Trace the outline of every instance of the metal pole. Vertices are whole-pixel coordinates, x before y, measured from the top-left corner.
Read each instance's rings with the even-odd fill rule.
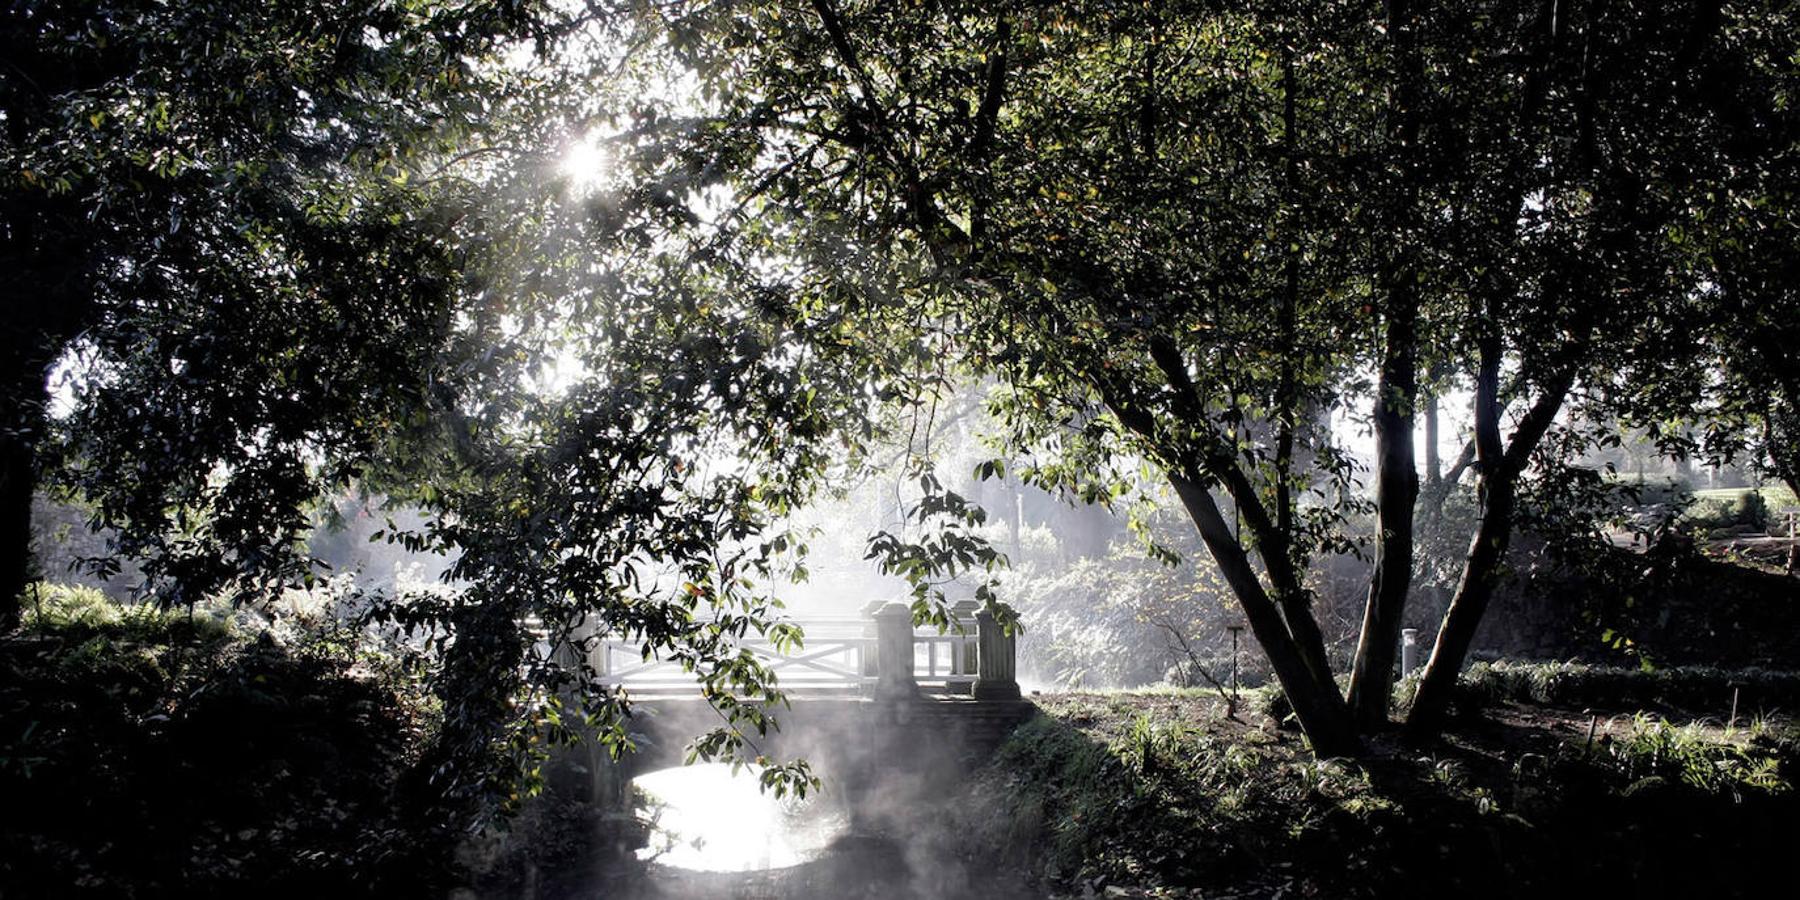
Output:
[[[1231,695],[1230,712],[1235,714],[1239,701],[1239,637],[1243,627],[1239,625],[1228,626],[1232,640],[1231,669]]]

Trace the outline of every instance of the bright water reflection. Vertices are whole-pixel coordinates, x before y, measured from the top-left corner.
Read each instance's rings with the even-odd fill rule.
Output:
[[[638,858],[679,869],[710,872],[744,872],[792,867],[814,861],[847,829],[847,817],[815,799],[778,798],[761,790],[757,770],[745,767],[734,774],[727,764],[701,764],[666,769],[639,776],[633,782],[650,800],[642,812],[655,823],[649,845],[638,851]]]

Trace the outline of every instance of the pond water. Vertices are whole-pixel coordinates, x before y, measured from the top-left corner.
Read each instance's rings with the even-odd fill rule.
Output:
[[[1021,877],[972,864],[957,853],[955,840],[932,832],[931,817],[924,809],[909,813],[854,811],[830,791],[799,800],[762,793],[755,769],[708,764],[660,770],[633,780],[642,798],[636,815],[651,826],[647,842],[635,852],[636,864],[616,865],[583,873],[550,873],[529,893],[552,900],[605,897],[632,900],[808,900],[878,898],[885,900],[1022,900],[1044,896]]]

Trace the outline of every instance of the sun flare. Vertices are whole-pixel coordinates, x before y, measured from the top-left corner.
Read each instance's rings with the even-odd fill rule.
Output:
[[[558,166],[559,172],[570,181],[573,186],[583,189],[593,189],[605,180],[610,157],[600,137],[592,132],[572,142],[565,151]]]

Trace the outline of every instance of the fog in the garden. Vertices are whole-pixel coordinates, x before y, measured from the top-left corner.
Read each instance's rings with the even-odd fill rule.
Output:
[[[1234,682],[1248,689],[1268,682],[1268,668],[1203,547],[1150,467],[1119,475],[1123,490],[1108,502],[1083,502],[1071,491],[1052,492],[1028,482],[1029,466],[1054,457],[1055,445],[994,470],[992,436],[1001,425],[988,411],[988,389],[967,385],[930,412],[907,413],[859,464],[784,523],[807,549],[792,559],[807,575],[757,586],[780,598],[795,623],[859,621],[877,604],[914,599],[905,579],[881,573],[867,552],[871,537],[885,531],[916,539],[924,527],[909,513],[920,498],[920,458],[946,489],[978,503],[987,515],[979,534],[1008,560],[996,573],[970,572],[931,587],[945,605],[972,600],[984,578],[993,577],[998,599],[1018,611],[1017,680],[1025,693],[1169,685],[1222,693]],[[977,738],[867,704],[797,700],[798,710],[777,710],[780,735],[753,740],[748,757],[812,760],[821,784],[802,800],[764,791],[755,766],[736,771],[728,764],[681,765],[685,745],[717,721],[690,721],[655,702],[644,703],[631,730],[642,757],[609,764],[591,750],[564,777],[561,796],[583,798],[602,822],[637,821],[617,852],[592,854],[571,865],[529,870],[523,896],[558,900],[584,897],[1007,898],[1036,896],[1014,868],[973,868],[958,846],[979,806],[942,803],[971,789],[962,781],[993,748]],[[410,551],[394,535],[425,532],[429,523],[419,510],[375,496],[347,494],[319,504],[308,548],[326,577],[313,606],[350,617],[363,607],[362,595],[457,590],[446,554]],[[1348,654],[1367,587],[1367,561],[1342,553],[1319,560],[1310,586],[1333,653]],[[80,578],[78,560],[101,553],[105,536],[87,533],[80,510],[41,499],[37,509],[39,547],[47,563]],[[1465,532],[1451,527],[1442,541],[1426,535],[1412,624],[1424,632],[1441,609]],[[1629,443],[1587,463],[1714,484],[1743,474],[1665,462],[1641,442]],[[1360,419],[1344,410],[1366,408],[1366,398],[1354,398],[1316,422],[1365,467],[1350,489],[1363,492],[1371,443]],[[1439,457],[1448,465],[1465,430],[1455,397],[1444,400]],[[135,576],[130,571],[90,582],[124,598]],[[1341,526],[1354,537],[1370,525],[1352,513]],[[1019,824],[1024,835],[1042,823]]]
[[[622,841],[605,829],[597,845],[615,847],[556,867],[528,867],[526,881],[497,894],[469,889],[459,897],[522,896],[554,900],[602,896],[634,898],[1021,898],[1038,896],[1016,866],[975,867],[960,847],[987,787],[964,782],[994,746],[968,734],[872,704],[802,699],[777,715],[779,734],[752,740],[748,758],[810,759],[821,782],[811,797],[777,796],[758,783],[759,768],[716,763],[682,765],[685,745],[718,721],[686,719],[663,702],[642,703],[631,731],[641,758],[608,763],[591,748],[563,776],[560,798],[577,797],[608,830],[633,820]],[[998,458],[987,437],[998,428],[982,388],[966,386],[919,422],[904,421],[857,467],[784,523],[805,544],[804,577],[758,586],[780,598],[795,623],[857,621],[876,604],[913,600],[909,584],[867,558],[870,537],[886,531],[917,539],[923,526],[908,513],[920,498],[918,458],[924,456],[944,488],[981,505],[987,520],[978,533],[1008,560],[993,577],[998,598],[1018,611],[1017,680],[1025,693],[1167,685],[1222,693],[1234,682],[1246,689],[1269,682],[1268,667],[1192,528],[1149,467],[1121,476],[1125,489],[1108,503],[1083,503],[1072,491],[1050,492],[1023,478],[1034,458],[1009,458],[998,473],[985,464]],[[395,534],[423,533],[430,524],[418,510],[374,496],[346,494],[319,505],[308,547],[326,578],[312,602],[348,618],[364,607],[363,595],[455,590],[449,555],[408,550]],[[1319,560],[1311,586],[1332,653],[1346,656],[1355,638],[1356,615],[1368,589],[1366,560],[1340,553]],[[40,499],[36,510],[39,548],[47,564],[80,579],[79,559],[101,553],[105,536],[88,533],[79,509]],[[1411,624],[1426,633],[1443,606],[1465,531],[1450,527],[1442,539],[1426,535]],[[1663,461],[1644,441],[1631,442],[1583,461],[1639,476],[1668,476],[1711,485],[1743,479],[1745,473]],[[1371,446],[1359,419],[1341,409],[1318,420],[1366,468]],[[973,599],[986,574],[978,570],[932,586],[946,605]],[[1464,427],[1451,397],[1444,405],[1439,456],[1449,465]],[[128,570],[111,579],[85,578],[124,599],[136,575]],[[498,834],[476,839],[474,855],[508,840]],[[1354,537],[1370,523],[1351,514],[1341,526]],[[1017,833],[1034,834],[1044,823],[1021,822]],[[1367,491],[1360,474],[1351,490]]]
[[[921,526],[907,515],[921,495],[911,462],[924,453],[944,487],[981,505],[988,519],[980,533],[1007,561],[993,576],[1000,600],[1016,608],[1026,625],[1018,637],[1020,681],[1030,689],[1138,687],[1162,682],[1201,687],[1228,680],[1233,669],[1231,628],[1243,623],[1201,544],[1152,469],[1136,472],[1130,492],[1107,504],[1081,502],[1071,491],[1050,492],[1020,477],[1032,458],[1008,460],[1002,474],[981,477],[978,466],[997,457],[990,439],[1001,426],[986,409],[991,387],[963,385],[933,409],[905,413],[886,442],[784,523],[805,543],[804,578],[757,586],[780,598],[792,620],[857,618],[873,603],[912,600],[905,579],[883,574],[867,556],[870,537],[885,531],[916,538]],[[340,613],[361,609],[351,595],[458,590],[448,579],[452,556],[408,550],[396,535],[424,533],[429,522],[414,508],[355,491],[318,504],[308,545],[323,578],[314,603],[336,594]],[[85,571],[82,560],[104,554],[106,535],[88,532],[85,511],[40,497],[34,512],[36,543],[47,573],[104,589],[118,600],[129,600],[139,578],[131,567],[107,579]],[[1330,637],[1353,641],[1355,617],[1367,589],[1366,563],[1345,554],[1321,560],[1312,584]],[[1708,487],[1742,485],[1748,475],[1740,468],[1707,468],[1662,458],[1646,440],[1628,441],[1618,449],[1593,453],[1583,462],[1644,478],[1669,477]],[[1421,545],[1420,589],[1426,601],[1411,615],[1422,630],[1431,627],[1432,599],[1446,595],[1464,535],[1452,528],[1444,543]],[[1367,463],[1374,449],[1363,415],[1367,398],[1351,397],[1318,419],[1360,465],[1354,489],[1368,494]],[[1439,456],[1448,468],[1466,440],[1466,394],[1441,398]],[[1241,683],[1254,686],[1267,680],[1266,664],[1249,635],[1240,633],[1234,666]],[[976,570],[935,586],[947,603],[970,599],[986,575]],[[1353,516],[1343,526],[1352,536],[1365,536],[1370,524]],[[1151,542],[1179,557],[1175,564],[1151,558]],[[1139,534],[1128,526],[1134,513],[1144,526]]]

